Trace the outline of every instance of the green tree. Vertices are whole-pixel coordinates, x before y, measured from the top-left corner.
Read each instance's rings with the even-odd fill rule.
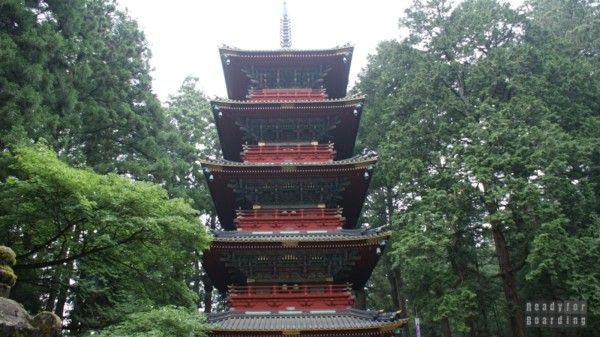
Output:
[[[65,63],[64,70],[68,75],[68,85],[77,91],[76,101],[69,106],[74,123],[68,123],[69,118],[61,118],[53,142],[57,151],[74,163],[82,163],[101,173],[113,172],[126,173],[139,179],[160,182],[164,177],[158,176],[163,170],[164,162],[160,160],[164,154],[159,145],[167,124],[158,100],[151,91],[151,81],[149,61],[150,53],[144,35],[139,29],[136,22],[118,9],[114,0],[78,0],[67,6],[62,1],[48,2],[47,8],[56,20],[56,28],[69,44],[62,57]],[[54,108],[55,114],[66,107],[60,106]]]
[[[178,336],[201,337],[208,336],[208,332],[210,327],[199,313],[194,310],[169,306],[148,311],[131,314],[122,322],[116,325],[109,327],[94,335],[100,337],[111,337],[115,336],[122,337],[165,337]]]
[[[587,299],[591,308],[597,305],[597,273],[586,259],[598,258],[595,235],[598,230],[598,115],[597,41],[589,35],[598,25],[597,7],[586,1],[532,1],[521,16],[508,7],[491,0],[465,1],[455,6],[447,1],[416,1],[400,23],[409,30],[409,38],[399,42],[384,42],[372,57],[356,88],[368,95],[361,138],[378,146],[382,187],[392,191],[395,217],[392,250],[388,253],[401,273],[403,286],[413,307],[426,315],[424,329],[437,335],[430,323],[441,322],[441,334],[506,335],[505,328],[493,321],[509,321],[513,336],[525,336],[522,308],[522,299]]]
[[[6,168],[0,183],[0,228],[3,244],[10,243],[17,254],[18,264],[14,267],[22,277],[12,295],[32,309],[47,306],[62,315],[67,301],[71,308],[69,312],[70,330],[77,333],[106,326],[122,319],[125,314],[158,305],[172,304],[195,308],[196,295],[185,282],[193,273],[197,257],[194,251],[201,251],[208,246],[209,236],[205,228],[199,221],[198,214],[183,199],[169,199],[164,189],[151,183],[137,182],[115,174],[99,175],[87,169],[72,168],[43,145],[16,149],[14,155],[5,152],[2,158]]]
[[[202,158],[209,159],[215,159],[221,157],[216,128],[213,121],[212,112],[209,101],[198,88],[198,79],[193,77],[187,77],[184,81],[176,94],[169,96],[165,110],[166,117],[173,130],[174,138],[181,143],[176,145],[169,143],[170,148],[179,152],[170,160],[179,160],[182,168],[171,177],[167,187],[174,195],[187,197],[193,200],[194,207],[212,216],[215,212],[198,159]]]
[[[133,179],[158,183],[166,189],[169,197],[180,197],[191,203],[213,228],[216,224],[212,205],[197,163],[199,157],[216,149],[214,125],[207,124],[210,108],[206,98],[195,89],[195,79],[188,79],[165,110],[152,92],[149,62],[150,54],[146,40],[133,19],[118,9],[115,0],[29,1],[8,0],[0,3],[0,148],[8,154],[43,137],[63,160],[77,166],[87,166],[99,173],[119,173]],[[10,224],[4,223],[2,229],[11,233],[7,238],[23,240],[21,254],[27,255],[20,267],[25,280],[15,294],[24,300],[29,310],[37,311],[41,307],[63,314],[69,307],[72,332],[101,327],[120,319],[126,313],[157,304],[191,305],[201,293],[199,259],[203,246],[187,244],[197,236],[184,236],[178,246],[165,244],[165,251],[152,250],[129,257],[130,251],[120,247],[136,247],[149,240],[144,231],[136,234],[132,226],[116,227],[116,223],[78,223],[87,219],[73,215],[65,218],[61,215],[73,211],[88,212],[78,199],[61,190],[57,198],[45,195],[49,204],[31,201],[30,216],[41,226],[26,221]],[[16,174],[12,156],[7,156],[0,167],[2,179]],[[136,296],[141,288],[152,289],[156,281],[162,286],[147,296]],[[16,216],[14,210],[7,206],[0,216]],[[165,274],[169,269],[174,273],[170,279]],[[138,277],[133,281],[132,269]],[[195,289],[191,293],[185,283]],[[133,235],[129,242],[127,234]]]
[[[0,3],[0,41],[2,52],[0,76],[0,147],[4,149],[43,138],[64,158],[76,165],[86,165],[101,173],[115,172],[127,174],[138,179],[160,182],[173,174],[165,150],[165,143],[173,138],[173,134],[168,132],[169,126],[158,100],[152,92],[149,62],[150,54],[144,35],[139,29],[136,22],[118,9],[115,0],[29,1],[7,0]]]
[[[170,180],[166,185],[173,195],[185,197],[191,199],[195,208],[201,210],[207,227],[213,230],[217,228],[217,218],[213,203],[198,159],[215,159],[221,157],[216,128],[213,120],[212,111],[209,101],[198,88],[198,79],[194,77],[187,77],[183,82],[177,93],[170,96],[165,109],[166,116],[170,124],[174,129],[175,139],[181,139],[181,145],[175,146],[169,141],[169,145],[177,151],[172,161],[178,160],[181,164],[181,169]],[[213,285],[198,261],[195,276],[191,281],[200,297],[198,301],[198,308],[203,308],[207,313],[212,311],[213,293]],[[199,260],[201,252],[196,252]]]
[[[53,138],[52,129],[58,118],[51,109],[52,102],[62,99],[67,104],[71,104],[74,97],[73,89],[65,85],[58,75],[62,56],[65,46],[64,38],[57,32],[54,25],[44,14],[39,6],[25,6],[23,1],[8,0],[0,2],[0,148],[4,149],[10,144],[19,142],[28,136],[34,138],[40,137]]]

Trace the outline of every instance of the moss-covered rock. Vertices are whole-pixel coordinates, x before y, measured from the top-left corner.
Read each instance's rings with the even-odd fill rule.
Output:
[[[15,282],[16,284],[17,277],[11,267],[7,265],[0,265],[0,283],[8,285],[10,287],[14,286]]]
[[[5,246],[0,246],[0,336],[5,337],[60,337],[62,334],[62,323],[59,317],[53,313],[49,312],[40,312],[34,318],[26,311],[22,305],[8,298],[12,286],[16,283],[17,277],[11,267],[15,265],[16,261],[16,255],[13,250]]]
[[[0,283],[0,298],[8,298],[10,294],[11,288],[10,286],[6,284]]]
[[[6,246],[0,245],[0,298],[4,297],[8,298],[10,293],[11,287],[16,283],[17,277],[13,270],[11,266],[14,266],[16,262],[16,255],[14,251],[10,248]]]
[[[15,301],[5,298],[0,298],[0,336],[5,337],[60,337],[62,332],[61,327],[62,324],[60,318],[54,314],[49,312],[42,312],[33,317],[24,309],[22,305]]]
[[[37,314],[33,319],[32,324],[37,328],[39,336],[50,337],[57,337],[61,336],[62,328],[62,321],[55,313],[44,311]]]
[[[16,255],[14,251],[10,248],[6,246],[0,245],[0,265],[4,265],[13,266],[16,264]]]
[[[15,337],[30,336],[33,331],[35,331],[35,327],[31,323],[31,317],[21,304],[6,298],[0,298],[0,336]]]

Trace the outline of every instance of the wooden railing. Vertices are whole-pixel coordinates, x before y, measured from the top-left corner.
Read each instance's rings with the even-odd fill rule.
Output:
[[[243,145],[243,150],[241,153],[242,160],[246,162],[274,162],[297,161],[301,162],[310,161],[332,161],[335,156],[335,152],[333,148],[333,144],[274,144],[272,145]]]
[[[350,284],[299,284],[287,285],[259,285],[237,286],[230,286],[228,292],[228,300],[231,307],[241,310],[261,310],[288,309],[293,308],[297,310],[304,309],[338,309],[350,307],[353,303],[352,289]]]
[[[265,209],[237,210],[234,222],[238,230],[282,230],[286,229],[297,230],[329,230],[336,229],[344,225],[345,219],[342,215],[342,208],[336,208],[331,209],[321,208],[300,208],[298,209]]]
[[[269,89],[250,89],[247,97],[249,101],[300,101],[305,100],[318,101],[325,100],[327,96],[324,89],[296,88],[273,88]]]

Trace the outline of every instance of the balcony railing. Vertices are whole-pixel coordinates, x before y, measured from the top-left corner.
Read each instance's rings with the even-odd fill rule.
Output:
[[[251,101],[321,101],[326,99],[327,95],[324,89],[296,88],[271,88],[269,89],[250,89],[247,98]]]
[[[234,222],[238,230],[331,230],[343,227],[345,219],[342,215],[342,208],[336,208],[331,209],[323,208],[300,208],[298,209],[263,209],[237,210]]]
[[[332,161],[336,153],[333,148],[333,144],[275,144],[273,145],[243,145],[241,156],[242,160],[246,162],[277,162],[296,161],[300,162],[313,161]]]
[[[231,307],[240,310],[274,310],[291,309],[295,310],[310,309],[341,309],[349,307],[353,304],[353,298],[352,289],[350,284],[301,284],[287,285],[259,285],[237,286],[230,286],[228,293],[228,300]]]

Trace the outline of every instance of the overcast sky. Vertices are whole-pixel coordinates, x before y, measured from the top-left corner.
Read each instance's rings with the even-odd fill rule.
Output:
[[[152,50],[153,84],[154,90],[162,101],[176,92],[186,76],[193,75],[200,79],[201,88],[209,97],[226,95],[223,75],[217,48],[222,44],[245,49],[279,49],[279,26],[283,0],[117,0],[123,8],[127,8],[129,15],[136,19],[144,32]],[[355,46],[351,71],[350,86],[354,83],[357,75],[366,64],[368,54],[373,54],[379,41],[400,37],[401,32],[398,26],[398,21],[413,0],[288,0],[288,11],[292,27],[292,48],[305,49],[328,48],[349,43]],[[510,0],[513,4],[521,0]]]
[[[197,76],[200,80],[201,88],[209,97],[226,95],[223,75],[217,49],[221,44],[248,49],[279,49],[279,26],[282,10],[282,0],[118,0],[121,6],[128,9],[129,15],[136,19],[144,32],[152,50],[153,84],[154,90],[163,101],[171,94],[175,93],[187,75]],[[355,45],[351,74],[351,85],[361,68],[365,66],[367,55],[374,52],[378,42],[399,37],[398,20],[411,1],[373,0],[288,0],[288,12],[291,20],[293,48],[306,49],[327,48],[348,43]]]

